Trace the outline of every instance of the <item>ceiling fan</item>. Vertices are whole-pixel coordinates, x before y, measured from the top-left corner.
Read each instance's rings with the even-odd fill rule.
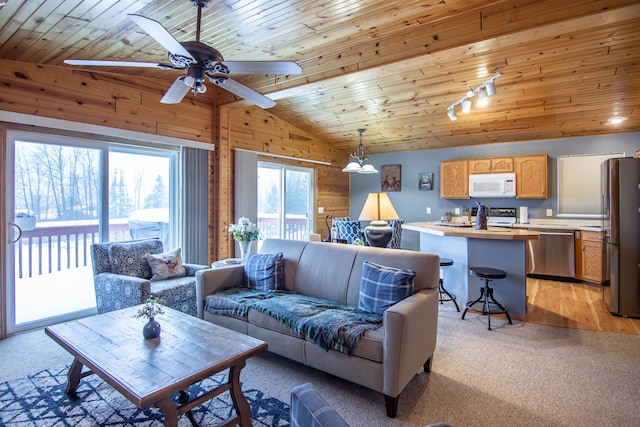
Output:
[[[206,92],[205,78],[228,91],[249,101],[262,108],[269,108],[277,104],[273,100],[230,78],[228,74],[301,74],[301,66],[292,61],[225,61],[219,51],[205,44],[200,41],[202,10],[211,0],[190,0],[197,8],[196,40],[182,43],[177,41],[159,22],[136,14],[129,14],[130,19],[152,37],[168,51],[169,64],[126,61],[80,60],[67,59],[63,62],[70,65],[89,66],[136,67],[157,68],[165,70],[186,70],[187,74],[179,76],[161,99],[161,103],[172,104],[181,102],[187,92],[192,91],[194,95]]]

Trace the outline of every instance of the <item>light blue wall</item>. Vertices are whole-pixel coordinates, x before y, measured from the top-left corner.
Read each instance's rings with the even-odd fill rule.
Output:
[[[558,139],[483,145],[455,148],[403,152],[375,155],[367,155],[370,161],[379,171],[382,165],[401,165],[402,191],[388,193],[400,217],[407,222],[439,220],[441,215],[446,211],[454,212],[455,207],[472,206],[476,199],[458,200],[440,199],[440,180],[439,163],[443,160],[481,158],[518,155],[545,154],[549,155],[548,199],[541,200],[503,199],[480,199],[481,202],[491,207],[512,207],[529,206],[529,218],[547,218],[546,209],[553,208],[554,218],[557,210],[557,157],[565,155],[596,154],[623,152],[632,157],[640,147],[640,133],[615,134]],[[370,175],[350,174],[351,183],[350,198],[350,216],[356,220],[368,193],[381,191],[381,174]],[[434,189],[430,191],[418,191],[418,173],[434,172]],[[402,248],[419,249],[419,233],[407,232],[402,235]],[[431,215],[426,214],[426,207],[431,207]]]

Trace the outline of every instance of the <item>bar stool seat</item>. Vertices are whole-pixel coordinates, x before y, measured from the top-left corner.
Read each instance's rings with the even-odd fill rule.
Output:
[[[455,306],[457,311],[460,312],[459,306],[456,300],[456,296],[450,293],[444,286],[443,282],[443,278],[439,278],[439,301],[442,305],[444,302],[451,301],[453,302]],[[449,258],[440,257],[440,266],[444,267],[453,265],[454,261]]]
[[[485,281],[485,285],[480,290],[480,296],[475,300],[466,304],[466,307],[462,315],[463,321],[468,310],[477,311],[484,315],[486,314],[488,319],[488,329],[492,331],[491,324],[491,314],[505,314],[509,324],[513,324],[507,309],[496,300],[493,294],[493,289],[489,286],[489,282],[495,280],[503,279],[507,277],[507,273],[502,270],[486,267],[469,267],[469,274],[473,276],[478,277]],[[473,307],[476,303],[482,303],[482,309],[480,310]],[[491,305],[492,305],[498,308],[492,308]]]

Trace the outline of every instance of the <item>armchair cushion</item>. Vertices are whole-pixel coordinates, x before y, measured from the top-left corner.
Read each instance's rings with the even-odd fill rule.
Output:
[[[249,253],[246,259],[244,267],[245,279],[247,288],[256,289],[261,291],[272,290],[284,290],[284,284],[283,253],[279,252],[275,254],[261,254]]]
[[[169,278],[178,277],[182,277],[186,275],[186,270],[182,263],[181,254],[181,249],[177,248],[172,251],[161,253],[156,255],[150,254],[146,254],[146,259],[151,269],[153,275],[151,278],[152,281],[164,280]]]
[[[358,308],[371,312],[382,315],[386,309],[414,293],[414,283],[415,271],[382,266],[365,260],[362,267],[362,276],[359,295]]]
[[[138,241],[112,243],[108,247],[109,260],[111,265],[111,272],[117,274],[137,277],[145,279],[151,279],[152,275],[151,268],[146,259],[146,254],[159,254],[163,252],[162,242],[158,239],[151,239]]]

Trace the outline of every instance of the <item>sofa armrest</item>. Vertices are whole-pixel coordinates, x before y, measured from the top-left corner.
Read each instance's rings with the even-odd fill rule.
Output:
[[[150,295],[151,282],[147,279],[111,273],[100,273],[94,276],[94,286],[98,313],[102,313],[136,305],[143,303]]]
[[[233,265],[228,267],[216,268],[209,268],[196,271],[196,294],[198,309],[198,317],[204,319],[204,300],[206,296],[212,294],[217,290],[238,285],[243,282],[244,274],[244,267],[241,265]]]
[[[404,388],[435,351],[436,343],[438,315],[438,293],[437,289],[424,289],[397,303],[385,311],[383,316],[384,336],[383,359],[383,394],[396,398]]]
[[[200,270],[212,268],[210,266],[206,265],[193,264],[183,263],[183,267],[185,268],[186,274],[184,275],[194,277],[196,272]]]

